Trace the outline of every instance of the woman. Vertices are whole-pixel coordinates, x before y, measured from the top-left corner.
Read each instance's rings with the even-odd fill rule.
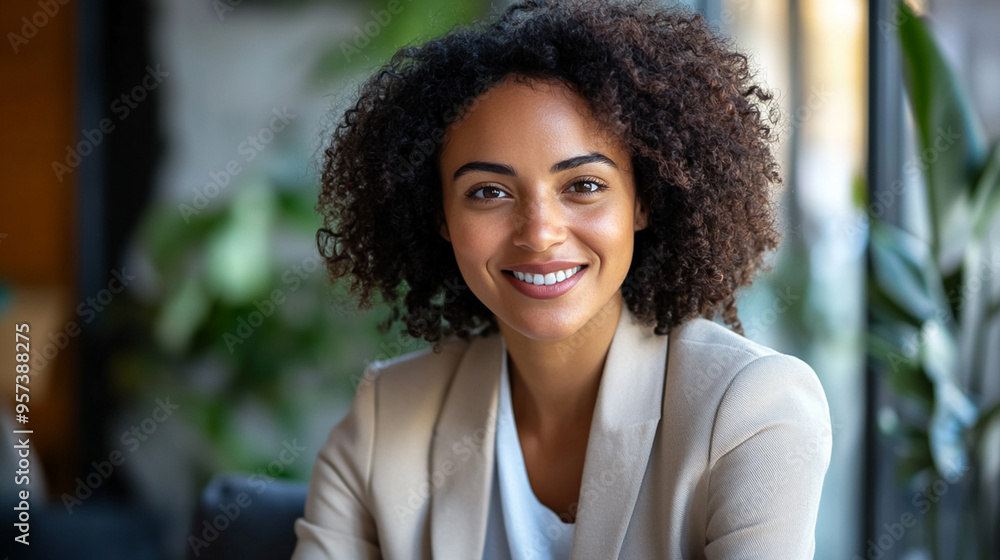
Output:
[[[632,3],[530,2],[512,7],[495,23],[462,29],[418,47],[404,48],[364,86],[356,105],[346,113],[326,153],[319,207],[326,220],[318,240],[332,278],[350,277],[364,307],[376,293],[393,302],[410,335],[435,342],[435,348],[394,357],[367,367],[350,411],[332,431],[317,459],[304,515],[294,526],[299,540],[293,560],[329,558],[805,558],[813,556],[816,515],[831,448],[829,411],[822,388],[808,364],[744,339],[734,300],[778,242],[769,190],[780,178],[772,153],[770,95],[753,83],[745,58],[709,31],[702,18]],[[728,328],[710,320],[719,311]]]

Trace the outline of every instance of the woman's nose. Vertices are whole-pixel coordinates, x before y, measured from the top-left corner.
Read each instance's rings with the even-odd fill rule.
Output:
[[[518,206],[512,216],[513,224],[513,241],[515,245],[529,251],[538,252],[544,252],[553,246],[562,243],[567,237],[566,217],[564,211],[559,202],[539,199],[533,199]]]

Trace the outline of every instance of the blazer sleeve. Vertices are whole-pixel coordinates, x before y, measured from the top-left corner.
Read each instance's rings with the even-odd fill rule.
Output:
[[[823,481],[830,462],[832,446],[832,434],[828,403],[816,374],[806,363],[792,356],[778,353],[757,358],[739,372],[727,388],[717,411],[712,436],[708,493],[705,558],[709,560],[756,559],[812,559],[815,551],[815,529]]]
[[[315,462],[305,505],[304,515],[295,521],[294,530],[298,540],[291,560],[377,559],[381,557],[375,523],[368,505],[375,427],[376,383],[377,371],[373,365],[368,365],[347,415],[331,431]]]

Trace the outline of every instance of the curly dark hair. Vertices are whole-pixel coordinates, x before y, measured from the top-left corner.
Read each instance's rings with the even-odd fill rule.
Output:
[[[701,16],[684,9],[668,10],[650,3],[536,0],[511,5],[496,21],[462,26],[424,44],[402,48],[360,88],[359,100],[342,116],[324,153],[318,209],[325,221],[316,238],[332,281],[348,276],[361,309],[369,308],[376,292],[393,305],[393,314],[379,327],[386,332],[395,320],[404,320],[408,334],[439,345],[443,335],[464,338],[498,331],[495,316],[465,285],[450,244],[439,235],[443,212],[438,161],[445,129],[474,105],[478,97],[508,77],[557,80],[588,101],[596,118],[617,135],[632,158],[636,191],[650,212],[649,226],[635,233],[635,252],[621,291],[625,305],[659,335],[697,315],[712,319],[721,308],[724,323],[743,335],[735,303],[735,290],[751,283],[767,252],[779,244],[769,187],[782,181],[772,151],[778,117],[771,94],[756,83],[746,58],[726,38],[715,34]]]

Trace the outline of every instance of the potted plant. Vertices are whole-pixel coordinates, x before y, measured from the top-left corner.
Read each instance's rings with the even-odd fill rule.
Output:
[[[910,490],[909,510],[903,513],[901,526],[923,525],[927,551],[935,558],[991,558],[995,547],[998,446],[998,398],[983,391],[987,377],[1000,375],[1000,364],[986,356],[989,331],[1000,315],[1000,300],[990,290],[1000,269],[1000,252],[989,253],[991,227],[996,246],[996,222],[1000,207],[1000,140],[986,140],[978,116],[928,28],[927,21],[901,1],[897,20],[906,92],[915,126],[917,157],[906,162],[903,172],[917,178],[926,204],[920,236],[880,219],[885,206],[898,202],[903,183],[881,191],[883,198],[870,205],[869,355],[882,366],[884,377],[894,394],[889,408],[879,412],[881,430],[896,442],[899,471]],[[941,511],[957,511],[963,516],[956,526],[971,533],[959,536],[945,528]]]

